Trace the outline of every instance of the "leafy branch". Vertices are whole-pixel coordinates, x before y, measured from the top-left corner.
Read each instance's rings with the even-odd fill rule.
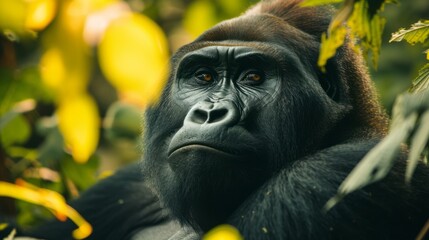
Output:
[[[322,34],[320,56],[319,54],[318,65],[324,72],[327,61],[334,56],[337,49],[344,44],[348,32],[351,37],[358,40],[357,44],[362,49],[365,56],[369,56],[371,51],[372,57],[372,64],[376,69],[381,45],[381,38],[385,24],[385,20],[380,14],[384,9],[384,4],[396,2],[392,0],[345,0],[341,1],[337,0],[307,0],[302,3],[302,6],[313,6],[336,3],[343,2],[342,6],[337,12],[332,20],[327,32]]]

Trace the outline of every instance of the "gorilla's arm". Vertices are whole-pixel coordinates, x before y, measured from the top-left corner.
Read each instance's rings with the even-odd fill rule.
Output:
[[[421,165],[414,176],[413,183],[408,187],[404,182],[404,161],[398,163],[386,179],[348,196],[326,214],[322,212],[323,205],[335,194],[339,185],[356,164],[376,143],[354,143],[335,146],[298,161],[280,172],[248,199],[230,220],[231,225],[237,226],[246,239],[271,239],[414,239],[429,216],[423,216],[427,209],[428,190],[427,183],[429,179],[426,169]],[[425,189],[414,189],[418,186]]]
[[[159,205],[158,199],[146,185],[142,178],[139,166],[133,163],[132,165],[120,170],[112,176],[101,181],[85,192],[76,200],[70,203],[84,218],[90,222],[93,228],[93,232],[88,239],[129,239],[138,232],[171,221],[167,213]],[[46,239],[73,239],[71,233],[77,227],[69,220],[66,222],[53,221],[25,235]],[[162,239],[161,235],[165,232],[169,234],[169,230],[162,229],[156,239]],[[179,229],[172,229],[173,233]],[[174,228],[178,226],[170,225]],[[168,239],[168,235],[164,239]]]

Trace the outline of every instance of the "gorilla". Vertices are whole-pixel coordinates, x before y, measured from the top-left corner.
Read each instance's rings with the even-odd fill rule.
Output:
[[[324,204],[335,195],[339,185],[366,153],[373,148],[386,133],[387,117],[377,101],[377,96],[361,55],[352,49],[350,42],[340,48],[334,58],[328,62],[325,73],[319,70],[316,63],[319,53],[321,34],[327,30],[332,16],[332,9],[327,7],[301,7],[299,0],[267,0],[259,3],[237,18],[222,22],[205,32],[194,41],[178,50],[172,58],[169,79],[158,104],[148,109],[145,115],[144,157],[140,164],[129,166],[97,184],[71,204],[93,225],[94,231],[89,239],[199,239],[210,229],[220,224],[227,223],[237,228],[245,239],[411,239],[416,237],[429,217],[429,169],[423,165],[419,166],[410,185],[404,182],[405,153],[398,157],[398,162],[385,179],[353,193],[328,212],[322,211]],[[27,234],[44,239],[71,239],[72,223],[53,222]]]

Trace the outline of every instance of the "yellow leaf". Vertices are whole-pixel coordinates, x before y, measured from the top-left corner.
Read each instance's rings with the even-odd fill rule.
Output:
[[[38,188],[25,182],[22,180],[18,179],[16,185],[9,183],[0,181],[0,196],[10,197],[18,199],[46,207],[54,213],[57,218],[64,221],[67,216],[78,225],[78,229],[73,231],[73,236],[77,239],[82,239],[87,237],[92,233],[92,228],[90,224],[78,213],[71,207],[67,205],[63,197],[59,193],[46,189]]]
[[[0,30],[7,29],[14,31],[19,31],[23,30],[26,11],[26,6],[23,1],[19,0],[0,0]]]
[[[85,92],[89,78],[90,69],[89,62],[90,56],[86,52],[86,48],[81,41],[81,39],[77,39],[72,36],[68,36],[68,40],[63,37],[58,37],[57,42],[49,42],[49,46],[46,51],[42,56],[40,62],[40,70],[43,82],[48,88],[52,90],[57,102],[69,99],[84,92]]]
[[[7,228],[9,225],[8,223],[0,223],[0,231],[1,231]],[[1,187],[0,190],[1,192]]]
[[[377,13],[383,9],[384,3],[380,5],[378,10],[376,14],[372,15],[370,13],[368,0],[364,1],[356,1],[354,5],[354,10],[352,16],[348,19],[347,23],[350,28],[352,33],[359,39],[361,40],[359,44],[362,49],[365,56],[369,57],[369,50],[372,54],[372,58],[373,66],[377,69],[378,58],[382,40],[381,37],[385,24],[385,19]]]
[[[337,3],[344,1],[342,0],[306,0],[299,4],[303,7],[309,7],[323,5]]]
[[[192,36],[197,37],[203,32],[217,23],[218,21],[216,17],[215,7],[211,1],[203,0],[199,1],[194,1],[188,8],[184,17],[183,24],[185,28]]]
[[[56,0],[32,0],[28,1],[27,12],[25,20],[25,27],[34,30],[42,30],[51,22],[55,15],[56,11]]]
[[[98,51],[101,70],[109,81],[116,87],[121,96],[127,96],[144,105],[156,101],[165,83],[168,66],[167,40],[162,31],[152,20],[142,15],[128,13],[115,20],[113,20],[106,30],[101,40]]]
[[[42,56],[40,61],[40,65],[41,69],[40,70],[42,78],[43,83],[50,88],[57,90],[57,89],[61,88],[63,82],[66,76],[66,67],[63,60],[63,55],[59,48],[51,48],[46,51]]]
[[[60,102],[57,110],[57,114],[59,122],[59,127],[67,146],[70,150],[73,157],[76,161],[81,163],[86,162],[96,149],[99,136],[99,117],[97,107],[95,101],[88,95],[83,94],[71,99],[67,99]]]
[[[220,225],[209,231],[203,238],[203,240],[243,240],[243,238],[240,234],[238,230],[232,226],[224,224],[225,225]]]
[[[325,33],[322,34],[321,44],[319,57],[317,65],[323,70],[321,71],[325,71],[325,66],[327,62],[327,60],[335,55],[336,51],[337,48],[341,46],[344,42],[345,37],[347,32],[346,28],[343,26],[341,26],[336,28],[336,29],[332,31],[329,38],[327,38]]]

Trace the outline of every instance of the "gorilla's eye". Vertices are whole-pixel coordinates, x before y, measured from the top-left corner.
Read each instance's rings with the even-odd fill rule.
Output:
[[[201,70],[203,71],[197,71],[195,74],[195,78],[200,82],[205,83],[209,83],[213,81],[214,79],[214,77],[212,73],[206,70]]]
[[[263,82],[264,78],[263,74],[259,72],[249,72],[248,71],[242,80],[243,81],[246,83],[251,84],[258,84]]]

